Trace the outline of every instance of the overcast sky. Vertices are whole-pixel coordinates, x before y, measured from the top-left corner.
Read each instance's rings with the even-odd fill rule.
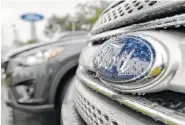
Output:
[[[46,38],[44,37],[43,30],[46,23],[47,18],[53,14],[61,16],[67,13],[69,13],[72,15],[73,15],[75,11],[75,7],[77,3],[81,2],[90,1],[88,0],[3,0],[2,3],[1,16],[1,20],[2,40],[1,45],[4,46],[11,45],[14,38],[12,26],[14,23],[16,26],[16,28],[18,32],[18,34],[21,40],[26,41],[30,39],[30,26],[29,22],[24,21],[20,19],[20,15],[31,12],[39,13],[44,15],[45,19],[36,23],[37,31],[37,35],[39,39],[45,40]]]

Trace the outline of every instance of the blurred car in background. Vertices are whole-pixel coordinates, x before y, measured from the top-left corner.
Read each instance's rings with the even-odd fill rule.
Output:
[[[36,112],[51,111],[55,109],[61,108],[57,106],[62,101],[61,93],[64,93],[67,86],[67,82],[75,73],[76,67],[77,69],[79,55],[83,47],[85,47],[87,43],[85,42],[88,40],[88,36],[87,32],[79,31],[75,32],[70,32],[66,34],[56,41],[57,42],[42,43],[25,46],[7,54],[6,54],[2,60],[2,67],[7,78],[5,78],[9,88],[8,94],[6,98],[6,104],[11,107],[21,110],[29,112]]]
[[[110,5],[101,15],[91,31],[92,36],[87,47],[85,47],[81,53],[79,60],[79,64],[75,78],[70,83],[70,87],[64,98],[64,102],[61,109],[61,124],[64,125],[78,124],[99,125],[152,125],[156,124],[185,125],[185,26],[185,1],[173,1],[133,0],[120,0]],[[72,116],[67,119],[66,116]]]

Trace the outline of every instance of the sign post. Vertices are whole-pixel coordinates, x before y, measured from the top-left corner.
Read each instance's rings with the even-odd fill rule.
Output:
[[[31,39],[37,41],[36,28],[35,22],[36,24],[36,22],[44,19],[44,16],[36,13],[29,13],[21,15],[21,19],[26,20],[24,21],[28,21],[31,23],[31,27],[30,30],[31,28],[30,34],[31,32]]]
[[[32,39],[37,41],[36,30],[35,22],[31,22],[31,37]]]

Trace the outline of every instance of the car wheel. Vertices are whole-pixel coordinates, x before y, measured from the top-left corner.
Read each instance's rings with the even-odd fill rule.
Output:
[[[74,88],[74,82],[73,82],[75,78],[70,78],[66,83],[66,85],[69,85],[66,88],[65,94],[63,94],[61,95],[60,116],[60,125],[85,125],[84,121],[81,118],[77,112],[75,108],[73,100]]]

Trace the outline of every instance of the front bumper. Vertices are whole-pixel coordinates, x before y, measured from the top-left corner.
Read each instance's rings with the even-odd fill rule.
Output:
[[[13,61],[12,64],[9,64],[9,68],[6,73],[7,78],[6,78],[11,92],[17,102],[23,103],[34,104],[41,104],[45,102],[45,90],[47,87],[48,77],[47,68],[47,64],[31,66],[24,67],[26,66],[15,65],[15,64]],[[14,65],[16,66],[13,66]]]
[[[54,104],[48,104],[47,101],[47,92],[46,94],[49,85],[48,80],[50,75],[55,73],[48,71],[48,67],[47,63],[41,64],[43,65],[27,66],[23,66],[16,64],[17,63],[13,61],[9,63],[8,68],[6,72],[8,74],[6,78],[8,83],[8,93],[6,97],[5,95],[6,104],[12,108],[28,112],[42,112],[54,110]]]
[[[14,96],[14,95],[10,89],[9,87],[7,94],[3,97],[5,98],[5,103],[9,106],[15,109],[21,110],[23,111],[37,113],[42,112],[53,111],[54,107],[54,106],[53,104],[49,104],[43,105],[45,104],[39,105],[31,105],[21,104],[17,102]]]
[[[10,88],[10,90],[13,94],[16,101],[17,102],[23,104],[21,103],[32,105],[36,105],[47,104],[48,102],[48,92],[50,88],[50,84],[59,69],[60,65],[60,63],[54,60],[40,64],[31,66],[27,66],[21,65],[14,60],[16,59],[13,59],[9,61],[8,66],[6,70],[6,81]]]

